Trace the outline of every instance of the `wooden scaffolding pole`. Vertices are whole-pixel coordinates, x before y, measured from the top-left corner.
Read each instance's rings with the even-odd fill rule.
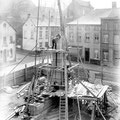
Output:
[[[60,22],[61,34],[60,47],[60,49],[67,50],[67,41],[65,37],[65,31],[63,18],[62,13],[61,7],[60,0],[58,0],[58,6],[60,18]],[[68,98],[67,95],[68,87],[67,83],[68,85],[67,80],[67,72],[66,59],[66,54],[62,54],[63,58],[64,65],[65,77],[64,75],[65,79],[65,120],[68,120]]]

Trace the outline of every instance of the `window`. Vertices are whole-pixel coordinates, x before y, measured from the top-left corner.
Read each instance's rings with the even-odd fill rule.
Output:
[[[34,31],[32,29],[31,34],[31,39],[34,39]]]
[[[13,44],[14,43],[13,38],[13,36],[10,36],[10,44]]]
[[[48,47],[48,42],[45,42],[45,47]]]
[[[102,26],[104,30],[107,30],[108,29],[108,25],[105,21]]]
[[[114,50],[113,53],[113,61],[114,65],[119,66],[120,64],[120,51]]]
[[[89,31],[90,30],[90,26],[85,26],[85,30]]]
[[[78,33],[77,36],[77,42],[81,42],[81,37],[82,39],[81,34],[82,33]]]
[[[114,35],[114,44],[119,45],[120,43],[120,36],[118,35]]]
[[[103,61],[108,61],[108,51],[103,51]]]
[[[42,42],[39,42],[39,47],[42,47]]]
[[[90,35],[91,34],[87,33],[85,35],[85,42],[88,42],[86,43],[90,42]]]
[[[94,30],[97,31],[99,30],[99,26],[94,26]]]
[[[40,30],[42,30],[42,27],[40,27]]]
[[[39,39],[42,39],[42,31],[39,31]]]
[[[103,35],[103,41],[101,42],[105,43],[108,43],[108,35],[106,34],[107,35]]]
[[[70,32],[69,35],[69,39],[70,41],[74,41],[74,39],[73,32]]]
[[[46,39],[50,38],[49,37],[49,33],[46,29]]]
[[[48,31],[48,27],[46,27],[46,31]]]
[[[96,49],[94,52],[94,59],[99,59],[99,50]]]
[[[7,46],[7,42],[6,37],[3,37],[3,46],[6,47]]]
[[[120,52],[116,50],[113,51],[114,59],[119,59],[120,57]]]
[[[115,23],[113,24],[114,30],[119,30],[119,23]]]
[[[13,51],[11,47],[10,50],[10,54],[9,54],[12,59],[13,56]]]
[[[99,33],[94,33],[94,43],[99,43]]]

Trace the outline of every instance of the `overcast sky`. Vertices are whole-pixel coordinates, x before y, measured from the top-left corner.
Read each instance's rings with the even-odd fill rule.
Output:
[[[91,5],[95,8],[111,8],[112,5],[112,1],[116,1],[117,5],[117,7],[120,7],[120,0],[83,0],[86,1],[90,1]],[[42,6],[47,6],[57,8],[57,0],[40,0]],[[66,8],[66,6],[73,0],[61,0],[61,2],[62,8]],[[37,1],[39,0],[32,0],[34,4],[35,3],[37,6]]]

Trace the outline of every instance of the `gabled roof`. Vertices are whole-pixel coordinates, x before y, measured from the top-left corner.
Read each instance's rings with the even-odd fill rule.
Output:
[[[92,7],[89,1],[76,0],[73,1],[76,2],[82,6],[91,7]]]
[[[100,25],[101,23],[101,18],[108,17],[109,13],[110,15],[111,9],[95,9],[94,11],[93,9],[91,13],[90,11],[90,13],[83,16],[69,23],[68,22],[68,26],[70,24],[77,24],[90,25]]]
[[[115,8],[113,9],[112,9],[110,13],[106,18],[111,19],[120,19],[120,9]]]
[[[10,26],[11,26],[13,30],[14,28],[15,33],[16,31],[16,30],[7,20],[1,19],[0,20],[0,24],[3,24],[1,23],[5,22]]]

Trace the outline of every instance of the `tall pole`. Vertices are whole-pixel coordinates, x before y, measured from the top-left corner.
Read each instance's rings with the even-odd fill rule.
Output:
[[[49,15],[48,28],[48,48],[50,45],[50,12],[49,10]]]
[[[60,0],[58,0],[58,6],[60,18],[60,22],[61,32],[61,39],[60,44],[62,45],[59,45],[63,48],[61,49],[67,50],[67,41],[65,37],[65,30],[63,18],[62,13],[61,7]],[[68,89],[67,76],[67,72],[66,59],[66,54],[63,54],[64,68],[65,74],[64,78],[65,76],[65,120],[68,120],[68,100],[67,93]],[[64,45],[66,46],[63,46]]]
[[[100,28],[100,59],[101,71],[101,82],[103,85],[103,59],[102,46],[102,30]]]
[[[62,47],[62,49],[67,50],[68,45],[67,47],[67,41],[65,35],[65,29],[64,24],[65,26],[63,19],[63,17],[61,7],[60,0],[58,0],[58,6],[60,18],[60,25],[61,35],[62,39],[61,39],[60,43]],[[63,42],[64,42],[64,43],[63,44]]]
[[[38,31],[39,19],[39,14],[40,4],[40,0],[38,0],[38,6],[37,17],[37,21],[36,34],[36,41],[35,54],[35,78],[37,77],[36,73],[37,74],[36,62],[37,58],[37,51],[38,39]]]

